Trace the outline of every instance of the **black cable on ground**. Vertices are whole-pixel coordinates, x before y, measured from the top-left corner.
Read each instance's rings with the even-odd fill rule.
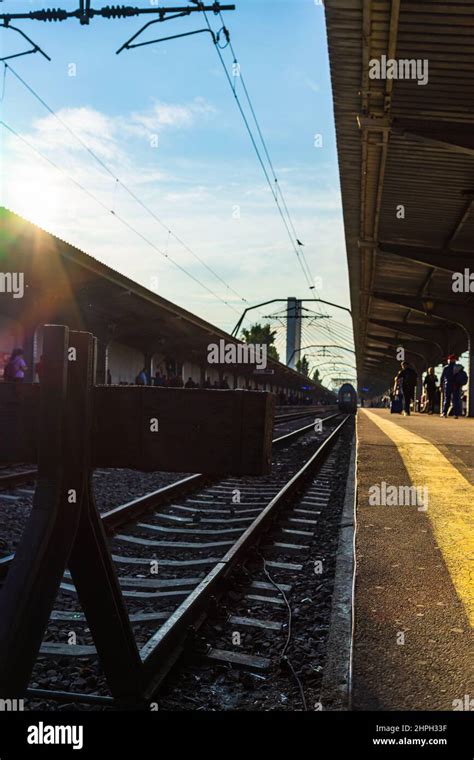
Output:
[[[286,653],[290,643],[292,632],[292,610],[286,595],[283,590],[271,576],[267,568],[266,561],[263,555],[257,550],[257,553],[262,560],[264,573],[270,582],[282,596],[288,609],[288,628],[286,641],[280,656],[280,662],[288,668],[293,676],[299,690],[303,706],[303,710],[307,711],[308,709],[303,687],[301,680],[294,669],[290,659]]]

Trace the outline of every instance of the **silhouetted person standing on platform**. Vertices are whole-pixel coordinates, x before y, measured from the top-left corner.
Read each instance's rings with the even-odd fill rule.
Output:
[[[148,385],[148,378],[146,370],[146,368],[143,368],[136,378],[135,384],[138,385],[144,386]]]
[[[397,374],[395,382],[400,384],[403,392],[404,413],[405,417],[410,415],[410,405],[414,398],[416,385],[417,385],[417,374],[413,367],[408,362],[404,361],[401,364],[401,369]]]
[[[429,367],[423,382],[425,389],[427,400],[426,405],[426,409],[429,414],[433,414],[435,410],[437,391],[437,383],[438,379],[434,372],[434,367]]]
[[[22,348],[18,348],[13,350],[10,358],[4,369],[4,380],[12,382],[22,382],[24,379],[26,370],[28,369],[27,365],[23,358],[24,352]]]
[[[443,369],[441,377],[441,385],[443,393],[443,406],[441,416],[447,418],[452,404],[453,416],[457,419],[462,413],[461,395],[463,386],[467,383],[467,375],[462,365],[456,363],[457,356],[451,354],[448,358],[448,363]]]

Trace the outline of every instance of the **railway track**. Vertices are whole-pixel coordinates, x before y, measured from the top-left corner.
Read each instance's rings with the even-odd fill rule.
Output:
[[[193,475],[102,514],[103,525],[110,536],[111,550],[142,658],[153,648],[154,686],[158,686],[187,646],[190,625],[195,632],[205,619],[205,611],[225,589],[229,576],[273,522],[286,502],[314,472],[341,431],[347,418],[330,433],[328,429],[339,421],[340,415],[334,414],[325,418],[324,432],[318,436],[318,447],[315,453],[313,423],[281,435],[273,440],[274,455],[273,474],[265,478],[230,478],[212,483],[201,475]],[[38,686],[28,691],[30,699],[54,699],[107,704],[112,702],[99,678],[93,678],[95,694],[59,689],[44,689],[39,686],[48,683],[48,661],[84,663],[84,658],[97,659],[94,646],[87,631],[74,588],[67,573],[62,582],[57,608],[52,615],[32,681]],[[271,550],[278,558],[268,560],[266,570],[293,571],[295,564],[293,555],[308,536],[313,517],[301,506],[301,512],[285,517],[285,525],[278,528],[282,540],[273,542]],[[256,580],[251,589],[256,602],[269,593],[269,582]],[[11,555],[0,561],[0,572],[7,573]],[[237,666],[259,662],[258,656],[234,662]],[[305,464],[301,467],[301,447],[312,452]],[[213,654],[218,658],[227,656],[218,648]],[[157,623],[161,625],[150,638],[150,625],[155,629]],[[72,644],[68,638],[72,632],[76,643]],[[292,445],[301,438],[301,446]]]
[[[323,414],[332,413],[338,410],[336,405],[327,406],[322,406],[306,407],[305,409],[293,412],[278,414],[275,415],[274,421],[274,425],[277,426],[294,421],[296,421],[310,417],[315,418]]]
[[[280,507],[278,515],[259,542],[245,551],[243,560],[232,573],[231,581],[197,633],[187,655],[170,675],[158,693],[160,709],[241,710],[320,710],[326,695],[323,687],[326,659],[326,646],[332,606],[332,589],[339,532],[340,511],[345,491],[347,458],[344,453],[344,442],[350,438],[341,430],[327,457],[319,463],[304,487]],[[281,546],[281,528],[293,529],[292,545]]]
[[[11,467],[0,469],[0,491],[8,491],[17,488],[22,485],[28,484],[34,482],[37,474],[36,468],[28,467],[11,469]]]

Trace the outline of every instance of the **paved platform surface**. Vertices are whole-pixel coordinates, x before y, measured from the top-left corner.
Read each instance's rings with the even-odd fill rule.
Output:
[[[361,409],[357,416],[357,475],[358,481],[357,508],[355,624],[353,679],[353,710],[452,710],[468,703],[474,709],[474,490],[474,419],[446,419],[420,414],[405,418],[383,409]],[[407,490],[416,485],[419,490]]]

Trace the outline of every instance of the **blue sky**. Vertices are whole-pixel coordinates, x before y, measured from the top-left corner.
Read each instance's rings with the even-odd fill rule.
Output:
[[[116,49],[141,26],[141,19],[93,20],[89,26],[80,26],[76,19],[61,23],[17,22],[52,58],[51,64],[38,54],[11,61],[12,67],[119,177],[138,196],[211,268],[249,303],[290,296],[311,296],[242,122],[210,36],[204,34],[115,54]],[[319,293],[322,298],[349,306],[347,274],[323,6],[311,0],[236,0],[237,10],[223,14],[297,232],[313,275],[321,279]],[[106,210],[19,140],[2,129],[4,168],[1,202],[157,292],[226,329],[231,329],[245,305],[135,203],[8,71],[2,112],[5,122],[101,201]],[[200,13],[154,26],[142,39],[171,35],[204,27],[205,23]],[[170,262],[124,226],[106,209],[112,209],[230,305],[232,309],[172,266]],[[38,0],[3,0],[1,12],[43,8],[52,5]],[[25,48],[20,36],[1,30],[0,37],[2,56]],[[78,6],[77,0],[58,0],[55,4],[69,10]],[[228,48],[222,52],[230,72],[233,59]],[[328,311],[338,321],[350,324],[340,311]],[[217,16],[208,16],[215,31],[222,25]],[[322,147],[314,147],[314,134],[322,135]],[[106,5],[105,0],[93,0],[94,8]],[[133,5],[150,6],[150,0],[137,1]],[[313,342],[325,343],[322,331]],[[236,91],[244,97],[239,80]]]

